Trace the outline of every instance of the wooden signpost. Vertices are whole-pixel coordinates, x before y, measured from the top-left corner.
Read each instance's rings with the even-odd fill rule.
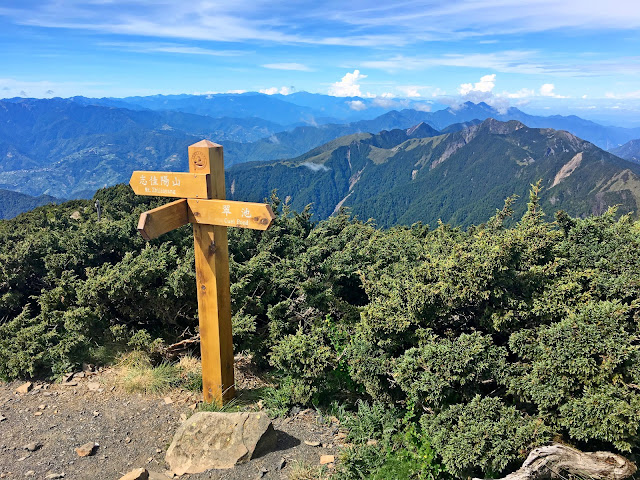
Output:
[[[214,401],[221,405],[235,396],[233,364],[233,353],[227,227],[234,227],[267,230],[275,217],[269,205],[225,200],[225,184],[222,146],[204,140],[189,147],[189,173],[135,171],[132,175],[130,184],[136,194],[182,198],[143,213],[140,217],[138,230],[147,241],[188,223],[193,223],[196,274],[204,399],[209,402]]]

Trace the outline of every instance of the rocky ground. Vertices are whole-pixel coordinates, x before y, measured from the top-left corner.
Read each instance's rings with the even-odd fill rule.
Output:
[[[151,479],[171,479],[164,458],[176,429],[195,409],[199,396],[190,392],[176,391],[159,395],[128,393],[116,385],[116,371],[108,369],[103,371],[77,373],[65,383],[33,383],[27,393],[25,382],[0,383],[0,478],[77,479],[116,480],[133,469],[143,467],[151,473]],[[199,474],[185,475],[179,478],[240,480],[304,478],[294,471],[301,465],[319,467],[321,455],[338,455],[338,442],[342,436],[335,421],[320,419],[312,409],[272,420],[278,435],[277,450],[228,470],[214,470]],[[90,455],[82,456],[75,450],[84,445],[90,452],[92,443],[96,445]],[[250,385],[253,380],[239,372],[238,378]],[[239,393],[243,394],[243,384],[239,383]],[[323,467],[329,473],[333,465]],[[248,407],[258,409],[258,405]]]

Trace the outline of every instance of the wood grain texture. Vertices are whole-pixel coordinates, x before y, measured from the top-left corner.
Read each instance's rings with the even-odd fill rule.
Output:
[[[137,195],[190,198],[200,198],[204,199],[209,198],[209,176],[205,174],[180,172],[133,171],[129,184]]]
[[[221,405],[235,396],[233,347],[232,336],[228,244],[226,227],[193,223],[194,243],[202,365],[203,387],[204,400],[209,402],[214,401]],[[222,146],[204,140],[189,147],[189,172],[209,174],[209,196],[216,199],[225,199],[223,152]]]
[[[595,480],[621,480],[632,476],[637,470],[636,465],[625,457],[609,452],[600,451],[594,452],[584,452],[568,446],[558,443],[540,447],[531,451],[521,468],[515,472],[508,475],[499,480],[534,480],[580,478]]]
[[[181,199],[142,213],[140,217],[137,229],[144,239],[148,241],[158,237],[163,234],[180,227],[189,223],[187,199]]]
[[[275,216],[269,204],[222,200],[213,200],[188,199],[189,213],[189,221],[193,223],[245,228],[261,230],[267,230],[275,218]]]

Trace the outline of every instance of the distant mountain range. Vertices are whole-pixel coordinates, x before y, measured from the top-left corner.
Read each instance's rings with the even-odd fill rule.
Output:
[[[254,92],[240,94],[168,95],[158,95],[142,97],[110,98],[100,98],[72,97],[77,103],[135,109],[147,109],[161,111],[171,110],[215,117],[228,117],[239,118],[256,117],[282,124],[309,125],[317,125],[329,123],[346,123],[377,117],[391,110],[403,109],[412,109],[418,111],[429,111],[434,107],[444,106],[419,100],[404,99],[399,100],[351,97],[340,97],[304,92],[298,92],[287,95],[267,95]]]
[[[298,210],[311,203],[318,218],[325,218],[344,206],[363,219],[374,218],[378,225],[410,224],[419,221],[434,225],[438,220],[464,226],[485,221],[501,207],[505,198],[515,193],[523,198],[515,205],[516,217],[523,212],[530,185],[541,178],[543,207],[549,214],[561,208],[575,216],[603,213],[609,205],[620,205],[620,212],[636,212],[640,201],[640,165],[623,160],[565,131],[531,128],[517,121],[502,122],[489,119],[460,131],[425,138],[409,130],[396,130],[375,135],[357,134],[340,138],[291,160],[237,165],[227,171],[228,198],[259,201],[275,189]]]
[[[17,192],[1,189],[0,190],[0,219],[7,219],[12,218],[23,212],[33,209],[37,207],[51,203],[60,203],[62,200],[46,195],[35,197]]]
[[[315,127],[307,126],[297,127],[289,131],[278,131],[284,127],[259,119],[214,118],[170,111],[132,110],[122,108],[83,104],[63,99],[43,100],[24,100],[0,101],[0,187],[33,195],[48,194],[58,197],[75,198],[90,196],[99,188],[127,181],[132,171],[137,169],[178,171],[187,169],[186,152],[189,145],[203,138],[219,141],[225,137],[248,139],[264,134],[266,138],[251,142],[223,141],[225,149],[225,165],[230,166],[240,162],[294,157],[330,140],[351,133],[411,126],[417,118],[414,111],[388,113],[376,119],[344,124],[328,124]]]
[[[120,99],[109,98],[95,99],[83,97],[74,97],[70,99],[78,103],[88,105],[98,105],[139,110],[170,111],[194,114],[216,118],[226,117],[241,118],[253,117],[280,124],[298,124],[327,123],[335,119],[323,119],[321,113],[311,108],[298,105],[280,99],[274,96],[253,93],[241,95],[233,94],[205,95],[158,95],[142,97],[128,97]]]
[[[638,163],[640,163],[640,139],[636,139],[628,142],[618,147],[608,150],[612,153],[624,159]]]
[[[127,181],[133,169],[178,171],[187,169],[187,146],[203,138],[222,143],[225,149],[225,166],[230,167],[240,163],[295,158],[346,135],[375,134],[384,130],[405,129],[418,125],[423,138],[452,133],[477,125],[489,117],[501,120],[517,119],[529,127],[548,127],[565,130],[605,148],[618,146],[640,136],[640,130],[604,126],[573,116],[537,117],[514,108],[502,113],[483,103],[469,103],[432,112],[426,110],[424,102],[403,102],[420,109],[389,110],[391,103],[385,106],[371,99],[341,98],[300,92],[289,96],[252,94],[238,95],[185,95],[95,99],[80,97],[69,99],[10,99],[0,101],[0,188],[17,191],[34,196],[45,194],[60,198],[90,197],[98,188]],[[363,110],[353,109],[353,102],[362,102]],[[377,112],[383,112],[374,118],[368,117]]]
[[[459,106],[430,111],[434,106],[421,101],[387,99],[383,102],[377,99],[354,97],[339,97],[301,92],[288,95],[265,95],[252,92],[238,95],[227,94],[205,95],[160,95],[141,97],[91,99],[83,97],[73,97],[74,102],[133,109],[147,109],[159,111],[170,110],[214,117],[259,118],[285,126],[283,130],[302,125],[314,126],[331,123],[350,123],[362,120],[371,120],[392,110],[410,110],[415,117],[412,124],[425,122],[440,130],[452,124],[494,118],[502,121],[517,120],[530,127],[559,129],[566,130],[605,149],[614,148],[640,136],[640,128],[627,128],[602,125],[573,115],[567,116],[556,115],[547,117],[531,115],[513,107],[504,111],[498,110],[482,102],[477,104],[467,102]]]

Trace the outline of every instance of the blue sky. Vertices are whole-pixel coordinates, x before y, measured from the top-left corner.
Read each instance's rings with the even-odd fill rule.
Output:
[[[280,92],[305,91],[337,95],[374,96],[381,99],[410,97],[443,103],[484,100],[500,108],[510,104],[535,113],[573,113],[588,118],[623,117],[640,124],[640,7],[637,0],[526,0],[398,1],[375,7],[373,1],[232,1],[4,0],[0,5],[0,97],[107,96],[244,91]]]

